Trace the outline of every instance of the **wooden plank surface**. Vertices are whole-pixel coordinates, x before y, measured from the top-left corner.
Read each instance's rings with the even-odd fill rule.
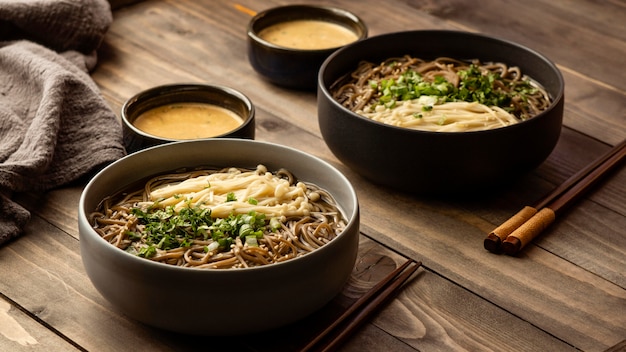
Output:
[[[79,351],[73,344],[57,334],[39,320],[33,317],[31,313],[21,310],[15,302],[4,297],[0,297],[0,337],[0,350],[5,351],[19,352],[26,351],[40,351],[44,352],[55,351]]]
[[[438,28],[476,31],[519,42],[540,51],[559,64],[566,81],[565,127],[557,147],[545,163],[507,189],[472,199],[436,199],[413,196],[373,185],[340,163],[322,142],[317,123],[315,94],[281,89],[261,80],[246,61],[245,30],[249,15],[236,9],[234,1],[149,0],[141,2],[127,1],[115,6],[114,22],[99,53],[99,65],[92,74],[113,110],[118,112],[125,100],[139,91],[156,85],[178,82],[205,82],[238,88],[252,99],[257,109],[257,139],[293,146],[325,159],[341,170],[357,188],[362,212],[361,266],[373,261],[379,264],[361,273],[356,267],[354,279],[335,304],[346,304],[405,255],[423,261],[424,267],[400,295],[344,346],[345,351],[383,350],[406,351],[466,350],[523,351],[602,351],[626,339],[626,169],[618,171],[516,257],[493,255],[481,248],[486,233],[526,204],[530,204],[626,136],[626,73],[620,65],[626,52],[625,5],[621,1],[535,0],[522,2],[487,0],[478,3],[459,0],[421,1],[405,0],[381,7],[377,1],[318,1],[352,10],[366,21],[372,35],[401,30]],[[83,182],[43,194],[23,194],[18,198],[34,215],[24,236],[0,248],[0,306],[39,343],[25,347],[0,334],[0,350],[73,350],[114,351],[144,349],[163,351],[195,350],[206,344],[206,339],[167,333],[138,324],[113,309],[92,286],[82,268],[78,247],[77,206]],[[317,316],[288,328],[305,335],[288,341],[279,332],[211,343],[220,350],[292,351],[319,322]],[[235,2],[256,11],[293,1],[244,1]]]

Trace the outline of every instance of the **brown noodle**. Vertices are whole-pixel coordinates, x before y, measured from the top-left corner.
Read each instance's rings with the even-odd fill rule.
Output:
[[[507,121],[506,124],[533,117],[548,108],[551,102],[547,92],[528,77],[522,74],[519,67],[511,67],[503,63],[482,63],[477,60],[467,62],[446,57],[442,57],[429,61],[406,55],[402,57],[390,58],[379,64],[365,61],[360,62],[357,69],[333,83],[329,90],[334,98],[345,107],[354,112],[364,115],[375,111],[377,106],[380,112],[380,99],[382,94],[377,87],[373,87],[372,82],[379,82],[391,79],[397,80],[408,71],[418,72],[426,82],[434,82],[436,77],[443,77],[458,89],[461,82],[458,72],[468,70],[472,64],[477,67],[483,74],[490,73],[497,74],[500,78],[494,82],[493,89],[502,92],[511,93],[515,91],[516,87],[526,87],[530,84],[534,89],[523,97],[519,95],[513,95],[509,106],[495,107],[501,109],[506,108],[514,121]]]
[[[117,247],[134,253],[147,246],[145,227],[133,213],[132,208],[148,209],[153,206],[163,208],[168,199],[162,198],[155,201],[152,197],[163,190],[168,191],[170,186],[189,188],[184,181],[194,182],[203,177],[213,178],[200,189],[183,195],[179,193],[169,199],[182,199],[182,203],[187,204],[199,193],[211,190],[211,197],[216,198],[233,191],[229,189],[216,190],[227,186],[247,184],[235,191],[242,198],[248,199],[246,195],[254,195],[258,204],[252,205],[244,201],[217,201],[213,206],[213,214],[220,212],[219,207],[228,204],[228,213],[247,213],[251,210],[268,215],[267,222],[272,217],[280,220],[280,227],[274,231],[266,228],[258,242],[258,246],[249,246],[238,235],[228,250],[217,250],[212,246],[213,238],[194,238],[189,245],[166,250],[157,249],[155,255],[149,259],[167,264],[199,268],[237,268],[258,266],[281,262],[312,252],[334,239],[345,228],[345,221],[333,197],[326,191],[313,184],[298,182],[292,173],[284,169],[270,174],[262,164],[255,170],[242,169],[202,170],[158,176],[146,182],[143,188],[105,199],[90,216],[93,227],[105,240]],[[142,239],[138,242],[130,238],[131,233],[140,234]],[[206,199],[194,205],[208,207]]]

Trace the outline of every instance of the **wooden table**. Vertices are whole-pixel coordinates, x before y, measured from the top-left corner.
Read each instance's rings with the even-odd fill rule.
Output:
[[[544,163],[507,190],[470,199],[445,199],[414,196],[376,186],[341,164],[324,145],[316,121],[316,94],[286,90],[267,83],[254,73],[246,58],[245,29],[250,16],[236,7],[236,2],[200,0],[115,1],[114,22],[99,52],[99,65],[92,75],[112,109],[118,113],[124,100],[147,87],[176,82],[203,82],[230,86],[247,94],[257,107],[257,139],[292,146],[325,159],[343,171],[357,189],[362,210],[362,242],[355,274],[343,293],[326,311],[346,305],[407,256],[423,262],[423,267],[401,293],[342,347],[348,351],[447,351],[451,350],[540,351],[603,351],[615,346],[625,348],[626,332],[626,170],[620,169],[587,196],[516,257],[491,254],[482,247],[485,234],[525,205],[533,202],[626,137],[626,3],[620,0],[593,1],[577,0],[473,1],[458,0],[381,2],[372,0],[354,2],[324,0],[317,3],[339,6],[355,12],[367,22],[371,35],[410,29],[458,29],[480,32],[519,42],[543,53],[557,63],[567,81],[564,126],[557,148]],[[292,326],[258,335],[235,338],[191,337],[160,331],[135,322],[114,309],[91,285],[80,260],[77,206],[84,181],[44,194],[22,194],[18,200],[34,214],[23,235],[0,249],[0,351],[48,351],[231,350],[292,351],[307,341],[319,315]],[[238,5],[257,11],[291,1],[238,0]]]

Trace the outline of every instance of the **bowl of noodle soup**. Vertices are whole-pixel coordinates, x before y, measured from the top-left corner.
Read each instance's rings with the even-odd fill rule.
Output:
[[[344,9],[333,7],[308,4],[297,4],[273,7],[257,13],[250,21],[247,28],[247,56],[252,67],[264,80],[285,88],[309,91],[315,91],[317,74],[321,64],[333,51],[347,44],[367,37],[368,29],[363,20],[353,13]]]
[[[194,141],[176,142],[149,148],[123,158],[103,169],[85,187],[79,202],[79,226],[81,255],[86,272],[96,288],[115,308],[129,317],[154,327],[186,334],[223,336],[254,333],[279,327],[305,317],[323,306],[339,293],[350,276],[356,259],[359,237],[359,208],[355,192],[348,180],[335,168],[318,158],[288,147],[251,140],[220,138]]]
[[[490,191],[509,184],[536,167],[546,159],[556,145],[561,132],[564,97],[564,81],[556,65],[540,53],[516,43],[475,33],[447,30],[418,30],[377,35],[335,51],[323,64],[318,75],[318,119],[323,138],[330,149],[343,163],[374,183],[417,194],[450,195]]]

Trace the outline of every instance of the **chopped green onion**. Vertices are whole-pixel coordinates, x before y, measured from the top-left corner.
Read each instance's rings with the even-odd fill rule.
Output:
[[[164,250],[182,247],[190,247],[195,239],[207,240],[211,238],[214,242],[205,247],[205,251],[228,250],[238,235],[243,241],[249,237],[261,238],[266,230],[273,231],[280,226],[280,222],[275,218],[267,220],[265,214],[252,211],[246,214],[232,214],[226,218],[220,218],[212,219],[210,208],[190,207],[181,208],[177,213],[172,206],[161,209],[152,208],[145,211],[139,208],[134,208],[130,210],[144,227],[143,233],[127,232],[128,239],[134,242],[140,240],[144,237],[148,245],[137,252],[133,250],[128,252],[147,258],[154,256],[158,248]]]
[[[217,242],[212,242],[207,246],[205,246],[205,252],[211,252],[216,251],[219,247],[219,243]]]
[[[451,102],[455,101],[476,102],[489,106],[498,106],[510,112],[513,97],[518,97],[523,101],[527,101],[527,95],[536,93],[537,89],[528,81],[517,82],[507,86],[511,92],[506,92],[497,85],[507,85],[502,79],[499,74],[490,72],[483,73],[478,66],[471,64],[468,69],[457,72],[461,80],[457,88],[442,76],[436,76],[432,82],[428,82],[416,71],[408,70],[396,79],[381,79],[380,81],[370,80],[369,85],[378,92],[378,103],[388,108],[396,107],[398,101],[412,100],[424,96],[439,97],[438,103]]]
[[[278,218],[274,217],[273,216],[270,220],[269,224],[272,231],[275,231],[282,227],[280,220]]]
[[[248,246],[255,247],[259,247],[258,241],[256,236],[246,236],[245,238],[245,242]]]
[[[150,246],[142,248],[137,255],[141,257],[148,258],[150,258],[157,254],[156,247],[152,245],[151,245]]]

